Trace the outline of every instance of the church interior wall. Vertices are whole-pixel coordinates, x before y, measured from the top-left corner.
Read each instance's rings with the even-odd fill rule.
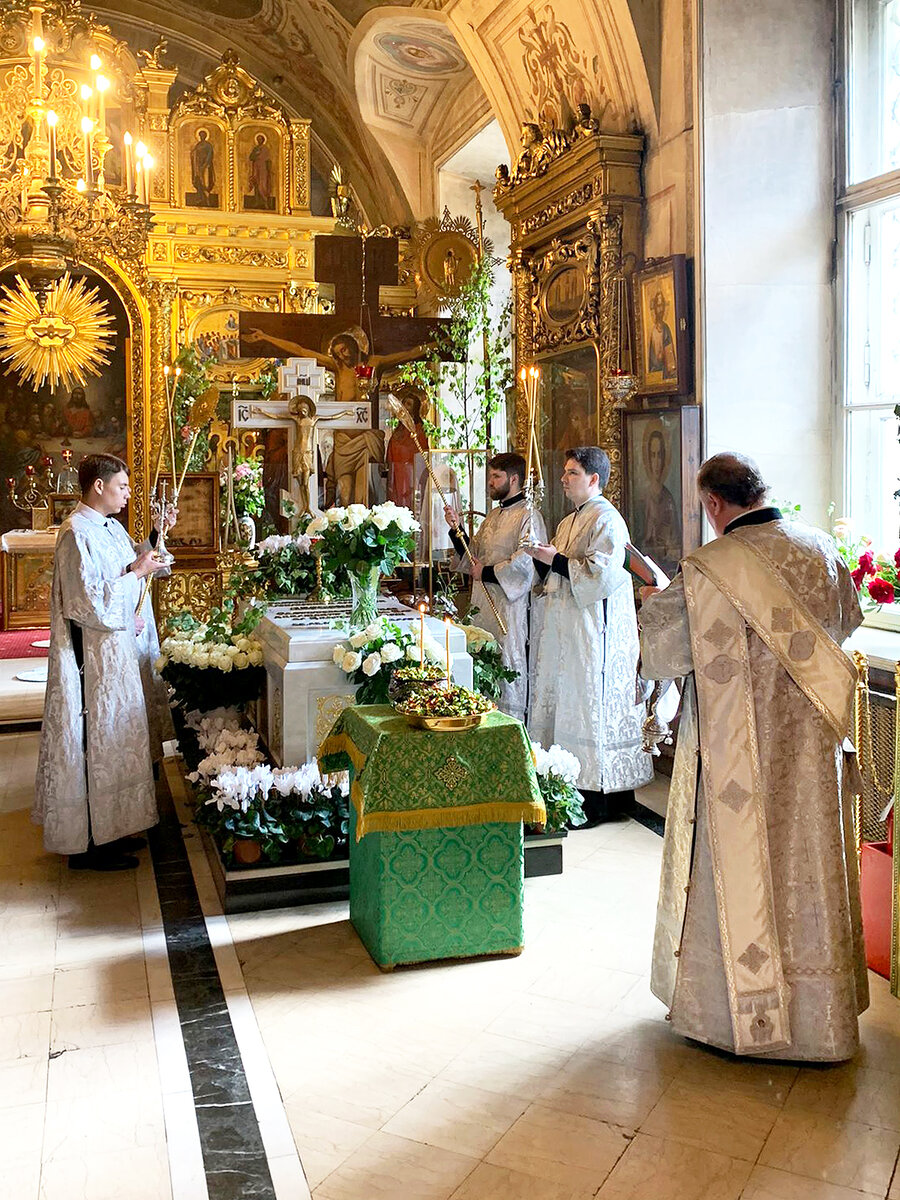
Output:
[[[777,498],[800,504],[811,520],[823,522],[829,502],[837,498],[832,473],[834,324],[832,270],[834,223],[833,7],[816,0],[800,0],[788,6],[769,0],[737,9],[728,0],[704,0],[701,7],[702,233],[699,279],[705,326],[699,373],[702,380],[707,453],[737,447],[757,459]]]

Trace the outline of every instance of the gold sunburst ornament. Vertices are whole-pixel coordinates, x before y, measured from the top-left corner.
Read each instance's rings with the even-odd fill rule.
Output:
[[[52,392],[58,387],[70,388],[74,383],[84,386],[88,375],[98,375],[108,363],[114,340],[113,318],[96,287],[88,287],[83,279],[73,279],[67,272],[48,290],[43,308],[27,280],[17,275],[15,287],[4,287],[0,307],[0,358],[14,371],[37,388],[48,378]]]

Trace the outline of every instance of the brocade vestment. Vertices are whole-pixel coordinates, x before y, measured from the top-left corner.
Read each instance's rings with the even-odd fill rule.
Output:
[[[125,528],[113,517],[107,519],[81,504],[63,524],[57,539],[51,595],[51,632],[47,684],[32,818],[44,827],[45,849],[62,855],[86,852],[90,837],[98,846],[142,831],[157,822],[152,760],[161,756],[161,738],[170,736],[171,722],[164,684],[155,669],[159,646],[149,595],[143,605],[144,631],[135,635],[135,611],[144,583],[126,569],[138,554]],[[82,678],[72,626],[81,630]]]
[[[474,535],[471,546],[472,554],[484,564],[492,567],[495,582],[472,581],[472,606],[478,608],[476,623],[494,636],[501,648],[504,665],[518,672],[518,679],[501,683],[500,710],[524,722],[528,689],[528,666],[527,657],[530,594],[536,579],[533,559],[519,546],[529,515],[523,496],[512,503],[495,507],[487,515]],[[546,541],[546,529],[540,513],[534,512],[532,521],[535,535],[541,543]],[[489,593],[507,629],[507,634],[503,636],[485,595],[486,589]],[[462,559],[461,565],[464,570],[469,560]]]
[[[632,578],[624,568],[625,548],[630,539],[626,523],[608,499],[598,495],[560,521],[552,544],[568,561],[568,579],[551,570],[537,588],[532,607],[531,693],[528,726],[532,739],[546,746],[556,743],[576,755],[580,762],[579,788],[610,793],[644,786],[653,776],[652,758],[642,749],[642,727],[646,707],[636,696],[638,636]]]
[[[641,611],[642,674],[651,679],[685,677],[682,714],[668,808],[651,982],[653,993],[669,1006],[673,1029],[686,1036],[740,1054],[807,1061],[841,1061],[858,1049],[858,1014],[868,1006],[868,990],[861,927],[851,788],[856,766],[843,741],[852,719],[853,669],[839,645],[861,622],[859,603],[848,572],[829,537],[809,528],[772,519],[734,529],[689,557],[670,587],[648,599]]]

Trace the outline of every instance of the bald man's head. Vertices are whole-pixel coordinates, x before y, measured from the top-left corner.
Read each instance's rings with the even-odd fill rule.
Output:
[[[750,458],[736,453],[728,452],[712,456],[702,464],[697,477],[697,483],[701,494],[714,495],[729,505],[744,509],[756,508],[765,499],[768,489],[757,466]]]

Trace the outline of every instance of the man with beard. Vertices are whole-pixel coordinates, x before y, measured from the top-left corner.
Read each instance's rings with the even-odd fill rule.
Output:
[[[532,559],[520,545],[532,519],[534,536],[543,541],[547,533],[541,515],[527,510],[523,488],[526,468],[525,460],[516,453],[501,453],[489,461],[488,484],[490,499],[499,502],[486,516],[470,543],[465,533],[457,534],[454,529],[461,529],[461,515],[448,507],[445,512],[455,549],[460,556],[460,568],[470,571],[473,580],[472,605],[478,609],[478,624],[494,636],[501,648],[504,666],[518,673],[516,680],[502,682],[499,707],[511,716],[524,721],[528,692],[527,655],[530,592],[536,577]],[[507,630],[503,636],[483,591],[488,589]],[[467,545],[471,553],[471,562],[466,553]]]

